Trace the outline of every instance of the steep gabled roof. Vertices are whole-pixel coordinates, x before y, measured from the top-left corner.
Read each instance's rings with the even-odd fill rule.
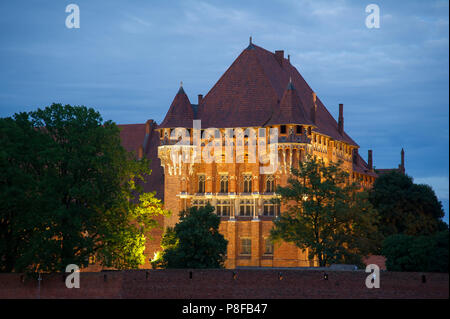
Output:
[[[366,161],[358,154],[356,154],[356,158],[353,162],[353,171],[358,173],[367,175],[375,177],[377,177],[377,174],[371,170],[370,170],[368,165]]]
[[[310,109],[312,90],[294,66],[290,64],[289,60],[284,58],[277,58],[275,54],[251,43],[237,58],[203,99],[198,111],[198,116],[202,121],[202,127],[238,127],[261,126],[268,122],[276,113],[279,104],[282,99],[290,77],[303,106],[303,112],[307,119],[311,119]],[[338,124],[319,99],[317,97],[316,131],[341,141],[358,146],[345,132],[341,135],[338,130]]]
[[[306,116],[303,105],[292,82],[290,81],[284,93],[280,103],[278,107],[274,111],[274,113],[266,125],[295,124],[302,124],[315,125]]]
[[[164,119],[158,128],[165,128],[188,127],[192,127],[192,122],[194,118],[194,111],[188,98],[182,86],[180,88],[173,101]]]

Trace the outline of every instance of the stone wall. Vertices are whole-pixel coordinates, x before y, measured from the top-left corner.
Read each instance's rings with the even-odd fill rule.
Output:
[[[328,280],[324,280],[324,270],[307,270],[245,269],[225,270],[156,270],[118,271],[90,273],[81,273],[79,289],[65,287],[63,274],[44,275],[39,287],[37,279],[29,279],[19,274],[0,274],[0,299],[9,298],[181,298],[185,299],[208,298],[228,298],[248,299],[281,298],[285,299],[296,298],[449,298],[449,274],[429,273],[415,273],[381,272],[381,287],[377,289],[369,289],[364,285],[367,274],[363,271],[327,271]]]

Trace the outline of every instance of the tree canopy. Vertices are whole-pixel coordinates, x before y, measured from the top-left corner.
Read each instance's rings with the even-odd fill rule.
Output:
[[[348,263],[361,264],[361,258],[376,249],[378,239],[376,226],[377,214],[368,200],[367,192],[360,191],[359,185],[350,182],[348,173],[341,168],[341,163],[332,163],[325,164],[322,160],[310,156],[300,163],[298,169],[293,168],[287,186],[277,188],[277,193],[281,195],[281,201],[287,205],[287,211],[282,213],[274,222],[274,227],[271,231],[271,238],[276,241],[281,240],[293,243],[301,249],[308,249],[310,259],[317,258],[320,266],[325,266],[334,263]]]
[[[449,231],[445,230],[426,236],[413,236],[402,234],[391,235],[384,240],[383,244],[382,253],[386,258],[386,266],[389,271],[443,272],[448,272],[449,260]]]
[[[146,159],[138,160],[121,146],[119,128],[111,121],[104,122],[98,112],[91,108],[54,104],[49,107],[28,113],[19,113],[10,118],[0,118],[0,241],[0,271],[9,272],[62,271],[70,263],[84,268],[94,256],[99,264],[120,269],[135,268],[145,261],[144,252],[148,231],[157,225],[154,216],[168,213],[153,193],[142,193],[140,182],[146,174],[150,174],[149,163]]]
[[[370,192],[370,201],[377,210],[380,216],[379,227],[380,232],[386,237],[396,234],[402,234],[419,236],[420,235],[429,235],[448,227],[442,220],[444,213],[441,203],[430,186],[422,184],[414,184],[413,179],[409,176],[396,171],[379,176],[376,180]]]
[[[161,241],[161,245],[163,249],[152,262],[153,267],[172,268],[222,268],[224,264],[228,242],[219,231],[220,217],[213,213],[214,209],[211,205],[199,208],[193,207],[180,213],[180,221],[172,228],[168,227]]]

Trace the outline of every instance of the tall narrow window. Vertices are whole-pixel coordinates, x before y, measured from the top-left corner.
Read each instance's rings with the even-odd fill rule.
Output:
[[[228,193],[228,175],[220,175],[220,193]]]
[[[198,193],[205,193],[205,179],[206,181],[205,175],[198,175]]]
[[[249,238],[242,238],[241,241],[241,247],[240,254],[243,255],[251,255],[251,239]]]
[[[266,177],[266,190],[264,190],[268,193],[272,193],[275,192],[275,185],[274,176],[272,175],[270,175]]]
[[[280,134],[286,134],[286,125],[281,125],[280,128]]]
[[[297,125],[296,128],[296,134],[302,134],[302,126],[301,125]]]
[[[247,174],[243,176],[243,193],[251,193],[252,191],[252,175],[248,174]]]

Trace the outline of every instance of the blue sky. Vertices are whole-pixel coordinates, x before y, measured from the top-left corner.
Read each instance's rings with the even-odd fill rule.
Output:
[[[374,149],[374,165],[379,168],[395,167],[399,164],[401,147],[406,150],[406,171],[418,182],[432,185],[445,208],[448,223],[449,191],[449,5],[448,1],[349,1],[291,0],[269,1],[97,1],[88,0],[59,1],[2,0],[0,4],[0,117],[11,116],[14,112],[31,110],[56,102],[94,107],[100,111],[105,119],[111,119],[118,123],[142,123],[151,118],[159,123],[163,118],[182,80],[189,98],[195,103],[197,94],[206,94],[248,43],[249,35],[253,36],[254,43],[272,51],[282,49],[291,56],[291,61],[336,118],[339,103],[344,103],[345,129],[361,146],[360,153],[367,159],[367,149]],[[65,7],[72,2],[80,7],[80,29],[65,28]],[[366,5],[374,3],[380,7],[380,29],[369,29],[365,27]]]

